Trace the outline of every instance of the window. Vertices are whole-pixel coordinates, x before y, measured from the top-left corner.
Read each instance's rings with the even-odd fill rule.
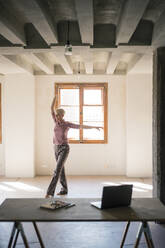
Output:
[[[57,107],[63,108],[65,111],[65,120],[71,122],[78,124],[93,126],[100,126],[104,128],[99,131],[96,129],[70,129],[68,133],[69,143],[107,143],[107,83],[90,84],[84,83],[80,84],[72,83],[73,84],[67,83],[55,83],[55,92],[57,99]]]
[[[1,106],[1,82],[0,84],[0,145],[2,142],[2,119]]]

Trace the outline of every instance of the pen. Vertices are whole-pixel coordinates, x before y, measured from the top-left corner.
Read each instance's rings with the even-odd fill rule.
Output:
[[[76,203],[72,203],[68,205],[64,208],[69,208],[76,205],[74,204]]]

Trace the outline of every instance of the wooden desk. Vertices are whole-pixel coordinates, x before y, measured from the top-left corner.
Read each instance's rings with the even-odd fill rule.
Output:
[[[100,200],[92,198],[90,199],[79,198],[81,199],[73,198],[74,199],[66,198],[57,198],[64,201],[76,203],[76,206],[66,209],[64,208],[54,211],[42,209],[41,210],[40,205],[49,200],[47,199],[34,198],[19,199],[6,199],[0,207],[0,222],[9,222],[13,221],[14,223],[13,229],[11,235],[8,247],[12,247],[14,236],[15,238],[13,247],[15,247],[17,240],[19,232],[21,233],[24,243],[25,247],[29,248],[27,240],[21,222],[32,222],[39,240],[41,247],[44,248],[44,245],[39,232],[36,222],[78,222],[82,221],[87,222],[96,221],[94,222],[107,221],[111,222],[115,221],[126,221],[127,223],[125,234],[122,241],[124,241],[127,233],[130,222],[135,221],[141,222],[142,224],[139,230],[139,236],[144,231],[145,236],[147,236],[146,240],[147,240],[148,247],[154,247],[149,227],[147,221],[165,221],[165,207],[158,199],[148,198],[137,198],[132,200],[131,207],[127,207],[113,208],[105,210],[100,210],[90,205],[90,202]],[[138,247],[138,242],[136,242],[135,247]],[[124,247],[122,243],[120,247]],[[16,230],[17,232],[15,237]]]

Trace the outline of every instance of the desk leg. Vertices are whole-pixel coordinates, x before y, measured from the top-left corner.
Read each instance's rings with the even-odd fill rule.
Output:
[[[143,231],[143,223],[141,223],[139,227],[138,232],[136,238],[136,242],[134,248],[137,248],[139,244]]]
[[[40,233],[37,226],[36,222],[33,222],[34,228],[36,232],[38,238],[41,248],[45,248],[45,247],[42,240]]]
[[[8,244],[8,248],[11,248],[14,237],[16,230],[16,224],[14,221],[14,223],[10,237],[10,239]]]
[[[19,233],[19,230],[17,230],[16,236],[14,241],[13,248],[15,248],[17,241]]]
[[[123,232],[123,236],[120,246],[120,248],[123,248],[125,241],[128,231],[130,225],[130,221],[128,221],[125,227],[124,234]]]
[[[14,241],[13,247],[17,246],[16,245],[19,233],[20,231],[23,241],[23,242],[25,246],[25,248],[29,248],[29,247],[24,231],[22,224],[20,222],[16,221],[16,223],[15,221],[13,227],[10,238],[8,245],[8,248],[11,248],[12,247],[13,239],[15,240]],[[15,235],[16,229],[17,231],[15,239],[14,238]]]
[[[154,248],[154,244],[153,243],[151,234],[149,226],[147,222],[145,221],[141,223],[139,227],[139,228],[136,238],[136,242],[134,248],[137,248],[139,244],[143,231],[144,233],[144,234],[147,244],[148,248]]]
[[[144,222],[143,224],[144,228],[144,232],[145,238],[149,248],[154,248],[154,244],[153,244],[151,232],[149,226],[147,222]]]
[[[24,231],[23,226],[21,223],[22,222],[17,222],[17,229],[19,230],[23,240],[25,247],[25,248],[29,248],[28,242]]]

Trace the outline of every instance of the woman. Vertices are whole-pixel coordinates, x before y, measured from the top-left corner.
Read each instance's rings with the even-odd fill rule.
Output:
[[[65,111],[62,109],[57,108],[59,109],[54,110],[55,100],[56,102],[56,97],[54,97],[51,107],[51,113],[55,123],[53,140],[54,146],[55,156],[57,164],[56,165],[56,169],[53,176],[47,191],[46,198],[49,198],[54,196],[55,191],[58,180],[60,177],[60,182],[62,186],[62,187],[58,195],[64,195],[68,193],[68,189],[67,184],[65,173],[64,164],[68,156],[69,152],[69,148],[67,136],[69,128],[73,128],[78,129],[82,128],[86,129],[90,129],[95,128],[99,130],[103,127],[80,125],[65,121],[63,118],[64,118]]]

